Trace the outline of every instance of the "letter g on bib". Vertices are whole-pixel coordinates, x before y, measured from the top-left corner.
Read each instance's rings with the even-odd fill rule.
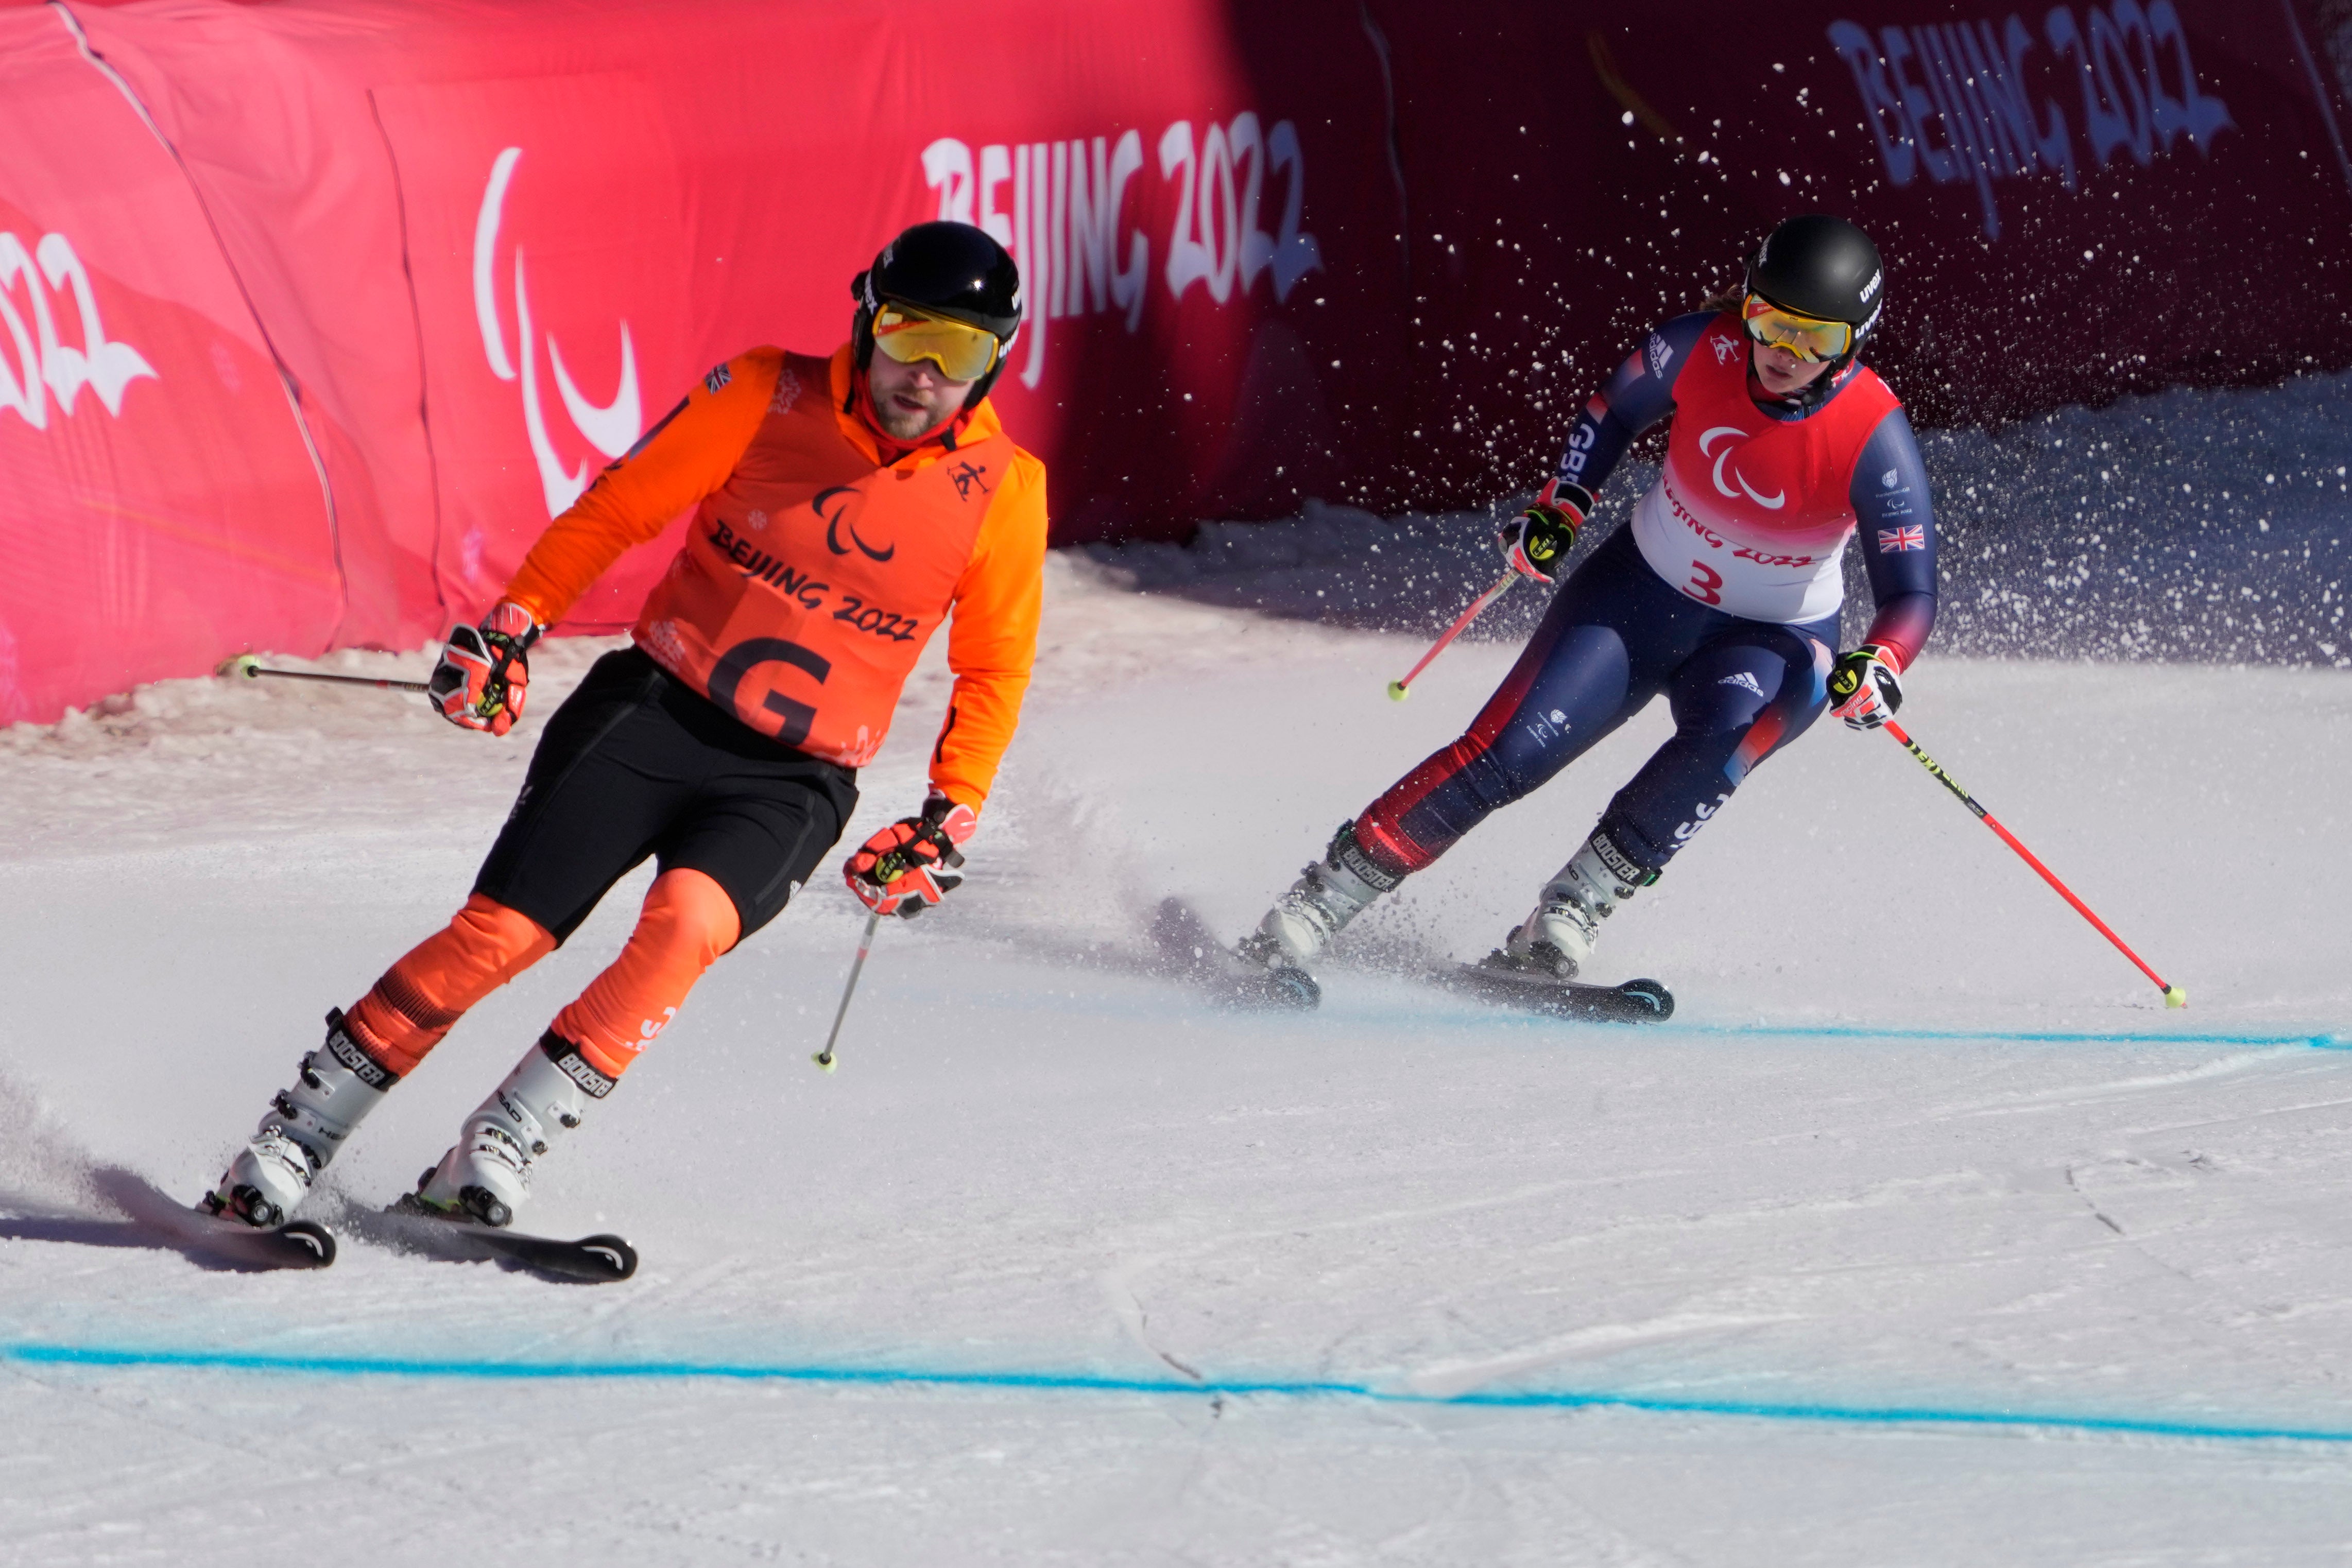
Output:
[[[760,637],[736,643],[714,664],[708,681],[708,693],[714,701],[754,730],[772,734],[785,745],[797,747],[807,741],[817,712],[814,707],[769,689],[756,709],[747,709],[737,695],[740,687],[751,672],[762,665],[780,663],[801,670],[821,685],[829,678],[832,667],[829,660],[796,643],[780,638]],[[782,722],[772,729],[769,715]]]

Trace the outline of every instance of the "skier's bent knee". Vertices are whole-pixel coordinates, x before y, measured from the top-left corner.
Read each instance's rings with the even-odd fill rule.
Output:
[[[552,1029],[605,1073],[616,1079],[670,1021],[702,973],[737,941],[741,921],[730,896],[709,875],[688,867],[663,873],[649,890],[638,924],[619,956],[553,1019]]]
[[[369,1055],[396,1075],[408,1075],[471,1007],[555,947],[553,936],[529,917],[478,893],[470,896],[450,923],[396,961],[345,1014],[349,1031]]]

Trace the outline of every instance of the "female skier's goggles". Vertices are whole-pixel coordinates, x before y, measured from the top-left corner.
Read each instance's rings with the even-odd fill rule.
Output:
[[[1846,322],[1817,319],[1783,309],[1758,294],[1748,294],[1743,308],[1744,327],[1748,336],[1759,343],[1782,348],[1808,362],[1834,359],[1847,352],[1853,344],[1853,328]]]
[[[911,365],[928,358],[950,382],[977,381],[995,365],[1001,348],[998,339],[986,329],[956,320],[929,315],[894,301],[885,301],[875,315],[872,329],[877,348],[897,362]]]

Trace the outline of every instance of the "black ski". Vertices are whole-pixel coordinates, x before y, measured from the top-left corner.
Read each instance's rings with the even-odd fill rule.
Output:
[[[635,1249],[617,1235],[599,1234],[571,1240],[486,1227],[468,1220],[448,1218],[417,1204],[413,1195],[404,1195],[394,1207],[368,1218],[358,1229],[362,1236],[423,1256],[459,1261],[498,1260],[551,1278],[581,1282],[614,1282],[632,1278],[639,1260]]]
[[[1610,986],[1559,978],[1518,969],[1498,953],[1477,964],[1454,966],[1431,974],[1430,979],[1445,991],[1517,1009],[1570,1019],[1634,1023],[1662,1022],[1673,1016],[1675,998],[1661,982],[1642,977]]]
[[[179,1233],[179,1239],[194,1249],[237,1264],[268,1269],[322,1269],[332,1265],[338,1253],[335,1234],[317,1222],[298,1218],[275,1228],[256,1228],[236,1221],[190,1211],[202,1234]]]
[[[167,1194],[131,1172],[116,1167],[96,1172],[95,1186],[135,1222],[152,1228],[185,1251],[206,1254],[236,1266],[267,1269],[318,1269],[332,1265],[338,1248],[333,1232],[313,1221],[299,1218],[273,1228],[257,1228],[234,1218],[215,1216],[200,1208],[184,1207]]]
[[[173,1250],[202,1265],[238,1270],[317,1269],[331,1265],[338,1250],[333,1232],[314,1221],[296,1220],[277,1228],[258,1228],[183,1205],[142,1177],[116,1166],[92,1172],[92,1185],[123,1217],[119,1218],[10,1195],[0,1195],[0,1207],[13,1218],[0,1222],[0,1234],[26,1239]]]
[[[1182,899],[1171,897],[1162,901],[1155,914],[1150,936],[1164,971],[1234,1007],[1304,1011],[1318,1006],[1321,989],[1310,975],[1295,967],[1270,969],[1243,959],[1215,936],[1195,910]]]

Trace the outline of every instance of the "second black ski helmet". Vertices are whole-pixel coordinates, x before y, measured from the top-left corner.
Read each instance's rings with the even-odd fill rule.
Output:
[[[1016,339],[1023,314],[1021,280],[1015,261],[995,239],[975,225],[949,221],[915,224],[885,246],[869,268],[860,272],[850,284],[856,305],[853,329],[854,361],[861,371],[869,365],[875,348],[875,318],[888,301],[987,331],[1000,345],[992,364],[976,380],[964,407],[976,407],[998,377]]]
[[[1748,259],[1747,290],[1784,310],[1822,321],[1843,322],[1852,329],[1852,342],[1838,359],[1841,363],[1857,354],[1879,319],[1885,300],[1883,263],[1877,247],[1862,229],[1843,218],[1818,214],[1791,217],[1775,227]]]

